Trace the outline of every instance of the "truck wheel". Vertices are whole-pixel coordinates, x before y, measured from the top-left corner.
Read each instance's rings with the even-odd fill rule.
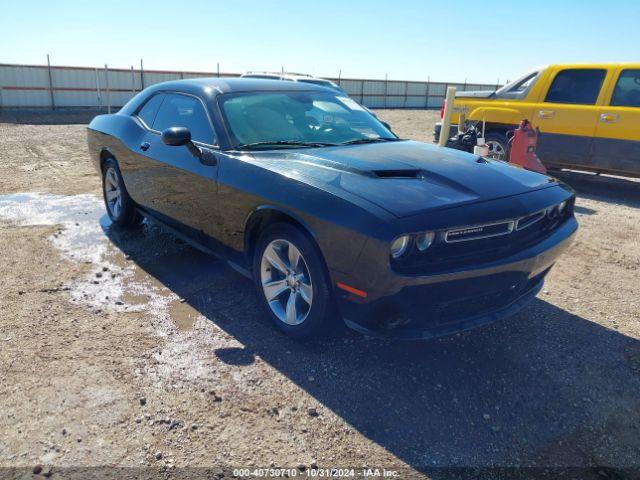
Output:
[[[488,147],[489,151],[488,157],[494,159],[498,160],[509,161],[509,144],[507,137],[505,133],[497,132],[488,132],[485,138],[485,142]]]

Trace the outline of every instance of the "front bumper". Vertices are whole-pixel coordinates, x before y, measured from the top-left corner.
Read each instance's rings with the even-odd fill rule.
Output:
[[[578,226],[575,218],[571,217],[550,235],[537,244],[499,261],[435,275],[404,276],[392,273],[385,283],[389,294],[377,296],[374,300],[360,299],[344,292],[338,293],[339,305],[346,324],[353,329],[372,336],[408,339],[426,339],[463,331],[513,315],[533,299],[542,287],[545,277],[557,259],[571,244]]]

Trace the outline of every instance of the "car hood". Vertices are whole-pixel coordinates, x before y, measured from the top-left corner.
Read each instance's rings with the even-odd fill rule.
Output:
[[[366,200],[399,217],[412,215],[432,210],[452,207],[467,203],[479,202],[516,195],[558,184],[555,180],[547,176],[512,166],[504,162],[484,159],[468,153],[414,141],[399,141],[394,142],[311,149],[252,152],[252,158],[264,167],[343,196],[347,193]]]

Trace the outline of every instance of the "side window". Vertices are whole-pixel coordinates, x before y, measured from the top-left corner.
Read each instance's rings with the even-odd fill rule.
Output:
[[[159,131],[163,130],[170,127],[185,127],[189,129],[193,140],[207,144],[214,144],[214,134],[207,115],[202,104],[197,98],[185,95],[175,94],[166,94],[163,102],[159,109],[153,124],[153,129]]]
[[[162,94],[156,94],[149,99],[142,107],[138,112],[137,115],[144,123],[147,127],[151,128],[154,122],[158,109],[162,102],[164,95]]]
[[[636,69],[633,70],[629,69],[621,72],[613,93],[610,105],[613,106],[617,106],[640,107],[640,70]]]
[[[547,94],[545,101],[551,103],[594,105],[596,101],[601,87],[607,71],[603,69],[568,69],[562,71],[557,74],[552,83]]]

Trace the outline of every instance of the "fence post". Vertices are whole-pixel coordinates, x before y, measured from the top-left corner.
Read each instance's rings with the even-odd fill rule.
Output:
[[[140,72],[141,86],[141,90],[144,90],[145,86],[144,85],[144,81],[143,64],[143,60],[141,57],[140,62]]]
[[[131,66],[131,82],[132,96],[135,95],[135,83],[134,68],[135,67]]]
[[[360,94],[361,100],[361,104],[366,106],[364,102],[364,90],[365,80],[363,79],[359,81],[361,81],[361,89]]]
[[[429,100],[430,82],[430,76],[428,76],[427,83],[426,83],[425,102],[425,109],[427,109],[429,105]]]
[[[111,100],[110,96],[109,77],[108,67],[106,63],[105,66],[105,85],[107,100],[107,113],[110,114],[111,112]]]
[[[0,86],[0,111],[2,111],[3,105],[2,90],[2,86]]]
[[[49,86],[50,98],[52,110],[55,110],[55,105],[53,89],[52,77],[50,61],[50,57],[48,53],[47,56],[47,62],[48,72]]]
[[[220,75],[219,63],[219,61],[217,64],[217,76],[219,79]]]
[[[408,94],[408,81],[405,81],[404,98],[404,108],[408,107],[407,106]]]
[[[384,107],[387,108],[388,106],[388,75],[389,74],[385,73],[385,83],[384,102]]]
[[[99,109],[102,109],[102,101],[100,85],[99,76],[99,72],[97,68],[95,69],[96,87],[97,93],[98,105]]]

